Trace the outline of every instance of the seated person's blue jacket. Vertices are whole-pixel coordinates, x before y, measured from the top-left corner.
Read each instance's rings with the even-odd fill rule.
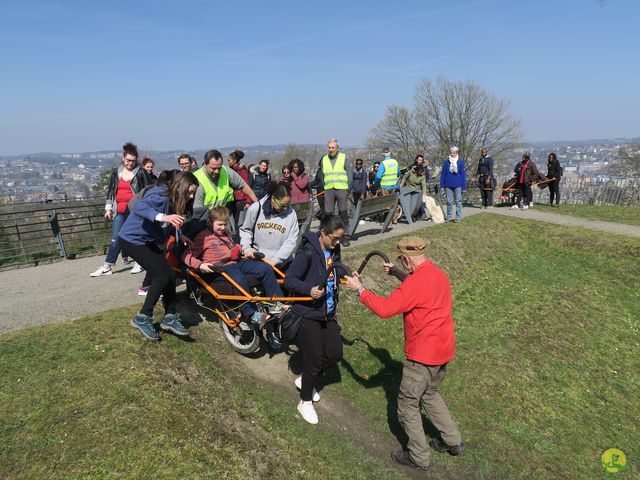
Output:
[[[285,288],[300,295],[309,296],[312,288],[318,286],[323,274],[326,270],[326,260],[319,239],[319,232],[308,232],[303,235],[302,245],[288,269],[284,281]],[[326,295],[316,300],[295,303],[292,308],[295,313],[305,318],[317,320],[327,320],[327,301]],[[340,262],[340,247],[338,244],[333,251],[333,263]],[[334,292],[334,305],[338,306],[338,288]],[[304,253],[303,249],[307,249],[308,255]]]
[[[156,217],[160,214],[169,215],[169,195],[168,188],[164,186],[154,186],[148,191],[144,197],[135,203],[132,211],[127,218],[119,233],[120,238],[135,245],[143,245],[151,243],[164,243],[169,233],[169,229],[164,227],[162,223],[156,221]]]
[[[440,188],[449,188],[451,189],[460,188],[465,191],[467,187],[466,180],[466,173],[464,163],[465,162],[459,158],[457,162],[458,172],[454,173],[450,172],[450,161],[448,159],[443,162],[440,180]]]

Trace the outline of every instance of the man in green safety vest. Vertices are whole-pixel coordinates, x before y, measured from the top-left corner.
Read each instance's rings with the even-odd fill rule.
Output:
[[[375,185],[379,184],[383,194],[390,194],[397,188],[398,180],[400,172],[398,162],[391,157],[391,151],[386,147],[383,151],[384,159],[381,163],[374,180]]]
[[[205,206],[210,209],[219,206],[225,206],[234,199],[233,191],[240,190],[250,199],[251,203],[258,201],[253,191],[240,176],[240,175],[233,170],[224,166],[222,155],[218,150],[210,150],[205,155],[202,167],[193,173],[198,180],[199,185],[195,195],[194,207],[201,207]],[[249,207],[250,203],[246,203],[245,209]]]
[[[337,201],[339,214],[348,229],[349,221],[347,207],[349,189],[351,184],[353,169],[351,163],[346,157],[344,153],[339,151],[339,145],[337,139],[333,138],[327,142],[327,148],[328,152],[322,159],[320,163],[324,180],[324,212],[326,216],[335,213],[335,204]],[[349,239],[346,235],[341,242],[344,247],[349,245]]]

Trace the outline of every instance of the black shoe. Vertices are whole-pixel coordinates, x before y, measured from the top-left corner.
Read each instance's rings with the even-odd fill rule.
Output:
[[[420,466],[416,464],[411,460],[407,451],[401,450],[402,451],[393,452],[390,457],[397,463],[401,465],[406,466],[414,470],[424,472],[430,470],[431,466]]]
[[[451,446],[446,444],[437,438],[433,438],[430,442],[430,447],[440,453],[448,452],[451,455],[455,456],[459,455],[464,452],[465,448],[463,441],[458,445]]]
[[[350,246],[350,240],[346,237],[341,240],[340,245],[346,247]]]

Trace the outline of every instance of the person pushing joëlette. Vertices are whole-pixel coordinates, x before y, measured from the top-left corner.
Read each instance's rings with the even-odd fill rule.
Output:
[[[384,265],[385,273],[396,276],[402,283],[386,298],[377,295],[363,286],[358,273],[345,277],[347,287],[358,295],[360,301],[382,319],[403,313],[406,357],[398,399],[398,417],[408,437],[407,450],[391,453],[394,461],[419,471],[430,470],[430,453],[422,423],[420,404],[424,406],[432,423],[439,430],[442,440],[435,438],[429,444],[436,451],[458,455],[465,449],[459,432],[438,389],[445,376],[448,363],[453,359],[455,352],[454,325],[451,313],[452,307],[451,287],[447,275],[425,256],[425,239],[413,236],[400,239],[397,246],[398,259],[406,271],[399,269],[389,262]]]

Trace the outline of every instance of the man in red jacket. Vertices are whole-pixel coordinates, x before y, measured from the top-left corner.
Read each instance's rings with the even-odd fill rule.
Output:
[[[420,471],[427,471],[430,467],[430,452],[423,427],[420,406],[424,406],[431,421],[441,434],[442,440],[435,438],[429,443],[436,451],[459,455],[464,449],[460,433],[437,389],[445,376],[448,362],[453,359],[455,352],[454,327],[452,316],[451,288],[447,275],[424,256],[425,240],[419,237],[401,238],[397,246],[398,259],[402,264],[406,273],[391,264],[384,264],[385,273],[396,276],[403,283],[386,298],[380,297],[364,287],[356,271],[352,277],[345,277],[347,287],[358,295],[361,302],[377,315],[385,319],[402,313],[404,321],[405,347],[406,359],[398,400],[398,417],[408,437],[407,451],[393,452],[392,457],[396,462]]]

